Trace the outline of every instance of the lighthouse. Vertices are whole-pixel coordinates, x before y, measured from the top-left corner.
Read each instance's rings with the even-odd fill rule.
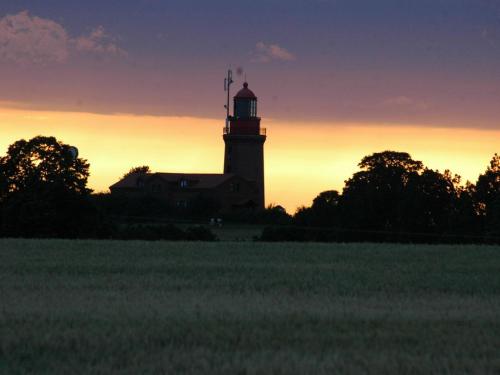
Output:
[[[264,184],[264,144],[266,140],[266,129],[260,126],[261,119],[257,115],[257,96],[249,89],[247,81],[245,82],[242,89],[233,97],[233,116],[228,115],[223,137],[225,144],[224,167],[224,173],[238,175],[252,182],[255,186],[257,199],[256,206],[257,209],[264,209],[265,205]]]
[[[264,184],[264,157],[263,148],[266,137],[266,130],[260,127],[260,119],[257,115],[257,98],[245,82],[242,89],[234,96],[233,115],[230,114],[230,87],[233,82],[231,69],[229,70],[224,87],[227,92],[226,113],[226,122],[223,133],[223,138],[225,143],[224,166],[224,173],[178,173],[160,172],[150,173],[144,172],[128,173],[122,179],[109,187],[112,194],[135,199],[139,196],[151,196],[167,203],[169,207],[174,207],[181,212],[187,212],[209,211],[210,215],[227,214],[241,214],[250,210],[261,210],[265,209]]]

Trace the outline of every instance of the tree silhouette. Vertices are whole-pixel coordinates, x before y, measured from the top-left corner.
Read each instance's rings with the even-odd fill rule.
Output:
[[[262,224],[285,225],[291,224],[292,217],[288,214],[283,206],[274,204],[269,204],[264,210],[256,214],[255,222]]]
[[[424,233],[430,236],[477,234],[478,223],[472,197],[474,186],[469,183],[463,188],[460,184],[460,176],[453,175],[447,170],[443,173],[425,167],[422,162],[413,160],[408,153],[388,151],[365,156],[359,165],[362,169],[345,182],[345,187],[339,201],[341,223],[344,228],[362,231],[374,231],[401,234],[395,237],[399,240],[407,240],[417,237],[413,236],[404,237],[402,234]],[[425,240],[432,241],[431,236]]]
[[[489,241],[489,237],[492,236],[496,239],[500,236],[500,195],[493,200],[488,204],[487,209],[487,214],[486,219],[484,225],[484,233]]]
[[[484,174],[479,176],[476,186],[475,196],[477,205],[477,209],[484,221],[484,226],[488,234],[500,235],[500,155],[494,154]]]
[[[128,172],[124,174],[122,178],[128,177],[130,175],[137,173],[144,174],[151,173],[151,170],[149,166],[145,165],[143,166],[139,166],[131,168]]]
[[[478,236],[481,234],[481,216],[478,214],[477,205],[475,201],[476,186],[468,181],[467,181],[465,185],[456,187],[456,192],[457,196],[455,200],[453,212],[451,214],[450,221],[452,229],[452,233],[457,235]]]
[[[451,229],[450,220],[454,207],[457,196],[456,186],[460,181],[460,176],[454,176],[447,170],[442,174],[437,171],[425,168],[421,173],[412,175],[403,191],[402,198],[402,206],[403,208],[400,212],[400,230],[409,231],[431,233],[448,233]]]
[[[266,227],[260,239],[272,241],[357,241],[447,243],[500,242],[500,156],[495,154],[486,172],[480,176],[476,186],[468,181],[462,185],[460,176],[454,175],[448,170],[441,172],[425,167],[422,162],[413,160],[408,153],[391,151],[386,151],[365,156],[359,164],[360,170],[346,181],[342,194],[332,190],[320,193],[314,200],[310,207],[299,207],[293,218],[294,227]]]
[[[86,160],[75,157],[74,148],[58,141],[53,137],[38,136],[28,141],[24,140],[17,141],[8,148],[7,155],[0,158],[0,190],[1,226],[4,235],[34,237],[75,237],[94,226],[95,214],[88,200],[91,190],[86,187],[89,174],[89,165]]]
[[[489,165],[486,170],[485,173],[479,176],[476,186],[476,197],[479,203],[484,204],[483,209],[487,210],[487,206],[491,204],[497,197],[500,193],[500,155],[495,154],[491,160]]]
[[[342,215],[346,224],[352,228],[375,230],[399,230],[401,226],[400,220],[404,212],[409,209],[405,196],[408,185],[417,178],[424,169],[422,162],[413,160],[409,154],[404,152],[384,151],[363,158],[359,165],[362,170],[354,174],[345,184],[342,197]]]
[[[376,153],[364,157],[358,165],[362,169],[366,171],[378,171],[376,170],[395,171],[409,173],[422,171],[424,167],[422,162],[413,160],[409,154],[405,152],[387,151]]]
[[[0,192],[0,200],[9,194],[29,188],[36,184],[44,183],[59,184],[63,186],[68,190],[80,194],[87,194],[92,191],[86,188],[89,174],[89,165],[85,160],[78,158],[74,159],[73,147],[59,142],[53,137],[38,136],[28,141],[20,140],[9,146],[6,156],[0,158],[0,177],[3,182]]]
[[[322,192],[314,199],[311,207],[300,207],[297,211],[294,217],[295,223],[299,225],[316,226],[337,226],[341,224],[340,211],[340,194],[334,190]]]

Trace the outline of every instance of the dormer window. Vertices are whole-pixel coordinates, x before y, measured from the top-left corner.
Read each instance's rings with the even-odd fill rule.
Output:
[[[183,188],[187,188],[188,186],[188,181],[183,179],[180,182],[180,187]]]
[[[229,189],[230,187],[230,192],[231,192],[235,193],[240,191],[240,184],[238,183],[231,183]]]

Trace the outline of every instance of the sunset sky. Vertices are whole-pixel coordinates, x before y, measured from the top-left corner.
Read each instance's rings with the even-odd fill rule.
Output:
[[[256,0],[249,2],[218,0],[136,0],[78,1],[56,0],[8,0],[0,2],[0,155],[15,140],[43,134],[77,146],[91,165],[90,187],[102,192],[132,166],[148,164],[157,172],[222,172],[224,108],[223,78],[228,68],[244,70],[235,80],[236,89],[247,76],[250,87],[259,98],[259,114],[269,133],[265,148],[266,203],[281,203],[292,213],[298,205],[307,204],[323,189],[341,189],[364,155],[389,149],[408,152],[431,168],[449,169],[474,182],[500,147],[500,0]]]

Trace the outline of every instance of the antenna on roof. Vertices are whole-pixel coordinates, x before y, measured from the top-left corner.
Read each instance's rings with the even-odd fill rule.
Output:
[[[229,126],[230,106],[230,87],[233,82],[232,75],[232,71],[233,70],[229,69],[227,74],[227,78],[224,79],[224,91],[227,91],[227,104],[223,107],[226,108],[226,131],[229,132]]]

